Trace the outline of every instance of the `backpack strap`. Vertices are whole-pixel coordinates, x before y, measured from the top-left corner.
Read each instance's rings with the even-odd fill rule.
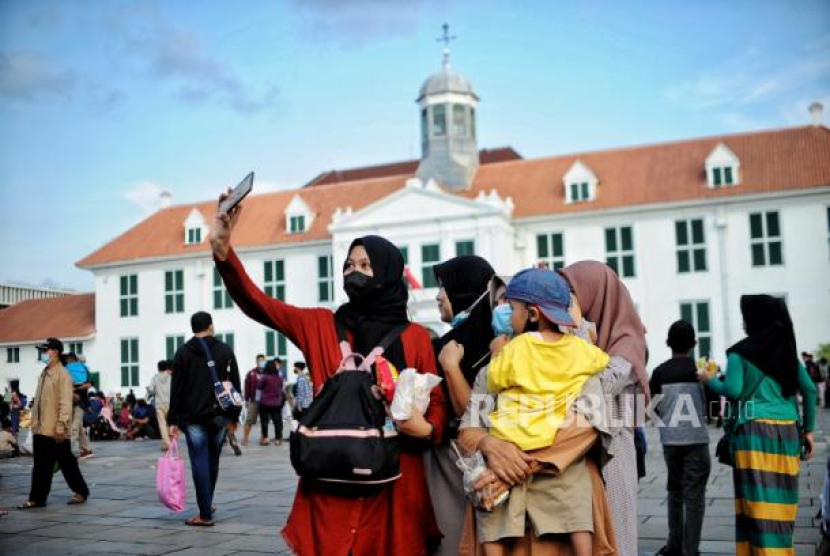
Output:
[[[386,334],[381,340],[378,346],[373,349],[365,358],[360,368],[369,372],[377,357],[381,356],[385,351],[404,331],[408,327],[410,323],[406,322],[395,327]]]
[[[221,384],[217,374],[215,361],[214,360],[211,351],[204,338],[200,337],[196,339],[198,339],[205,353],[209,370],[210,370],[212,379],[215,387],[221,387]]]
[[[335,316],[335,325],[339,341],[343,362],[340,368],[351,370],[361,370],[370,371],[371,367],[374,363],[377,357],[383,354],[411,323],[406,322],[392,328],[381,340],[378,345],[370,353],[365,356],[353,352],[349,342],[346,329],[342,321]],[[360,358],[362,361],[359,367],[354,366],[356,358]]]

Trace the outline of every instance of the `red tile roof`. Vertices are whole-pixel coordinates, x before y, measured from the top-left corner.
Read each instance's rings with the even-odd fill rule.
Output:
[[[52,298],[23,301],[0,311],[0,343],[6,343],[42,341],[49,337],[66,338],[83,338],[95,333],[95,294],[68,295]]]
[[[502,197],[512,197],[515,205],[514,217],[524,217],[696,199],[726,197],[830,185],[830,129],[810,126],[689,140],[496,164],[480,167],[470,190],[460,194],[472,198],[482,191],[497,190]],[[710,190],[706,182],[705,159],[721,141],[737,156],[740,162],[740,185]],[[594,201],[566,204],[562,179],[577,159],[588,166],[598,179],[597,197]]]
[[[480,192],[496,189],[502,198],[511,197],[515,205],[514,217],[525,217],[706,198],[717,198],[830,185],[830,129],[810,126],[696,139],[527,160],[523,159],[482,164],[470,189],[459,194],[466,197],[475,197]],[[396,191],[414,174],[414,167],[410,173],[386,177],[365,179],[251,196],[245,203],[245,212],[234,234],[234,245],[244,247],[329,239],[327,228],[335,208],[352,207],[355,211]],[[184,245],[184,221],[193,208],[198,208],[209,224],[215,211],[215,201],[196,204],[175,206],[159,211],[77,263],[86,268],[119,261],[172,256],[209,251],[209,244]],[[740,159],[740,185],[714,189],[707,188],[704,167],[705,159],[721,141]],[[563,177],[577,159],[588,166],[599,179],[595,201],[565,204]],[[317,215],[308,233],[286,234],[284,210],[294,195],[299,195]]]
[[[303,187],[307,188],[322,185],[391,176],[406,174],[411,176],[417,169],[420,159],[344,170],[332,170],[320,174]],[[489,164],[511,160],[521,160],[522,156],[511,147],[503,147],[494,149],[484,149],[480,151],[479,156],[481,165]]]

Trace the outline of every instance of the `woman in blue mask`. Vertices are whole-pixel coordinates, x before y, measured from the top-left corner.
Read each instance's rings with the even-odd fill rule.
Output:
[[[447,442],[430,450],[425,457],[425,467],[437,519],[444,537],[436,555],[458,555],[458,544],[466,502],[461,473],[455,465],[455,456],[448,442],[456,437],[459,419],[467,406],[473,382],[479,370],[489,363],[490,343],[494,336],[491,326],[491,312],[488,286],[495,272],[487,261],[477,256],[459,256],[433,267],[440,289],[436,299],[442,321],[451,325],[451,330],[434,342],[439,374],[445,379],[442,383],[449,403],[448,414]]]

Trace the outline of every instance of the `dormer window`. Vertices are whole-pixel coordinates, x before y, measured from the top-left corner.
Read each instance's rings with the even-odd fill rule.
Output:
[[[202,231],[201,228],[191,228],[187,230],[187,235],[186,244],[196,244],[201,243],[201,235]]]
[[[305,231],[305,215],[298,215],[296,216],[291,216],[289,219],[290,233],[300,233]]]
[[[206,236],[207,229],[204,218],[200,211],[194,208],[188,216],[184,223],[184,240],[186,245],[197,245],[202,243],[202,239]]]
[[[286,232],[290,234],[298,234],[306,232],[311,228],[313,222],[314,214],[309,207],[299,195],[295,195],[285,209]]]
[[[716,189],[722,187],[738,185],[740,180],[740,162],[736,155],[724,144],[720,142],[706,159],[705,165],[707,177],[707,183],[710,188]]]
[[[577,160],[566,174],[563,179],[565,190],[565,202],[567,204],[591,201],[596,198],[596,191],[598,180],[595,174],[583,163]]]

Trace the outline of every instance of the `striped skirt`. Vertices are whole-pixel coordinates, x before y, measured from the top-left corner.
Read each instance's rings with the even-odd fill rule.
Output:
[[[796,421],[759,419],[742,424],[733,435],[735,462],[733,473],[736,519],[736,555],[741,556],[775,556],[794,555],[793,535],[798,504],[798,479],[800,467],[800,439]]]

